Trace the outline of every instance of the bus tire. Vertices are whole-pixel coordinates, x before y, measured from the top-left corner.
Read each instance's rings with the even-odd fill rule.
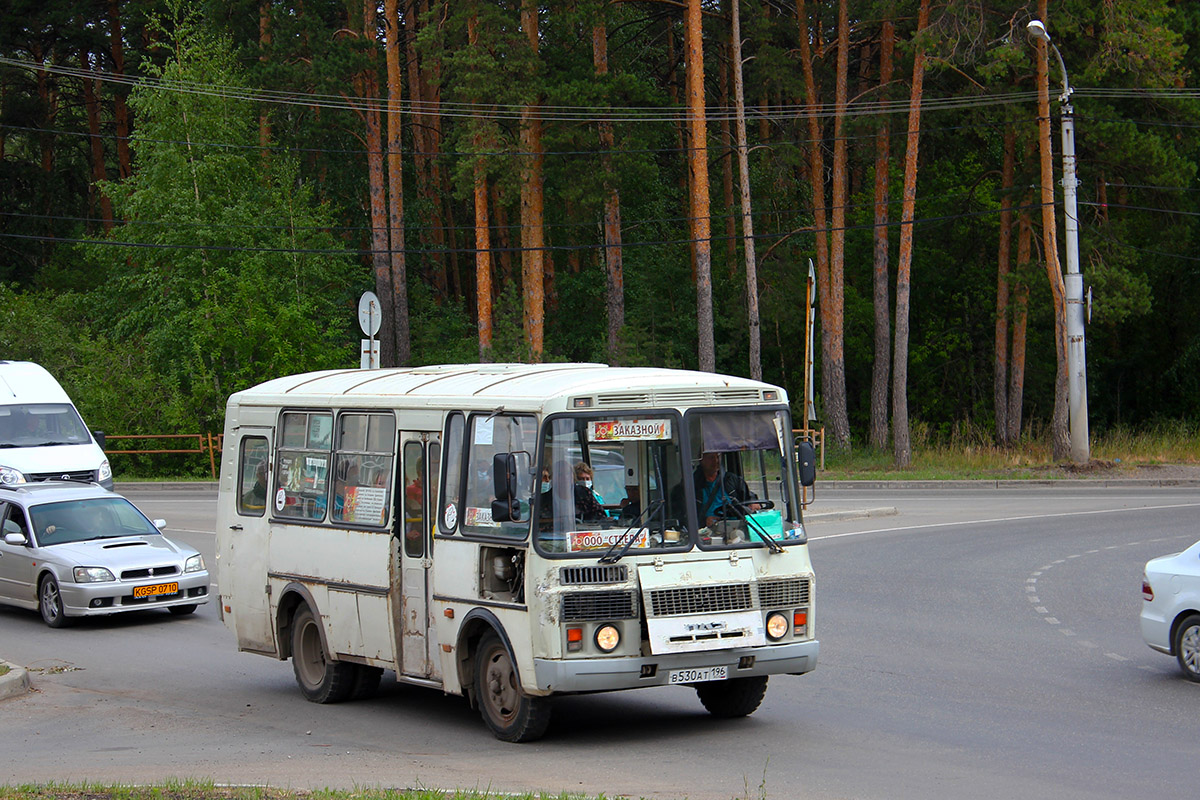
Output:
[[[529,696],[521,690],[512,656],[505,645],[493,631],[483,635],[476,652],[475,673],[475,691],[482,718],[497,739],[510,742],[529,742],[540,738],[545,732],[551,716],[551,702],[549,698]]]
[[[706,710],[714,716],[721,718],[735,718],[748,716],[758,708],[764,698],[768,681],[768,676],[756,676],[701,683],[695,686],[699,699]]]
[[[325,652],[320,621],[306,604],[297,609],[291,624],[293,669],[300,691],[307,700],[317,703],[336,703],[347,699],[353,690],[355,665],[330,659]]]
[[[368,699],[374,695],[380,684],[383,673],[382,668],[365,665],[355,665],[354,674],[349,699],[353,701]]]

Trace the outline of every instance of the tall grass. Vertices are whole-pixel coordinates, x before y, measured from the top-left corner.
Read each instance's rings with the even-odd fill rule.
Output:
[[[908,469],[895,470],[892,452],[859,446],[848,453],[829,446],[825,454],[824,479],[868,479],[891,478],[929,479],[978,478],[1042,478],[1103,471],[1134,472],[1140,467],[1169,464],[1200,465],[1200,422],[1167,421],[1139,430],[1118,427],[1090,437],[1091,464],[1081,465],[1053,461],[1050,437],[1047,430],[1027,429],[1016,446],[1007,449],[996,445],[991,430],[981,426],[961,423],[941,434],[934,434],[927,425],[917,422],[912,424],[912,463]]]

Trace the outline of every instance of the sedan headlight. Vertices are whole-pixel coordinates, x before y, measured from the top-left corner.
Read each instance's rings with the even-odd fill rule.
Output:
[[[101,567],[75,567],[73,571],[73,575],[75,583],[109,582],[115,580],[113,573],[108,569]]]
[[[185,564],[185,573],[202,572],[205,568],[203,558],[201,554],[197,554],[188,558]]]
[[[26,478],[22,472],[13,468],[5,466],[0,466],[0,483],[12,486],[26,483]]]

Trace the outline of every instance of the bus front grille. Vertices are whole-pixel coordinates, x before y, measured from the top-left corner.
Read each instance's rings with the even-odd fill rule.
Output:
[[[656,617],[748,610],[754,607],[749,585],[745,584],[730,584],[656,589],[650,592],[651,614]]]
[[[757,583],[760,608],[765,609],[808,605],[810,592],[809,580],[801,578],[790,578],[775,580],[761,580]]]
[[[627,619],[637,617],[637,612],[633,591],[611,591],[567,593],[562,596],[563,609],[562,614],[563,621]]]
[[[560,582],[564,585],[594,585],[601,584],[622,583],[626,581],[628,577],[627,567],[623,565],[591,565],[589,566],[579,566],[563,567],[560,572]]]

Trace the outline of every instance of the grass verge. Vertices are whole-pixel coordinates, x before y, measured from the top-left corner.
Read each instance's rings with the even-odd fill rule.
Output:
[[[209,782],[186,781],[144,786],[104,785],[100,784],[49,784],[10,786],[0,786],[0,800],[589,800],[588,796],[563,794],[549,795],[534,793],[519,794],[467,791],[444,791],[428,789],[405,790],[391,789],[341,791],[325,790],[302,790],[257,786],[224,786]],[[602,796],[591,800],[605,800]]]

